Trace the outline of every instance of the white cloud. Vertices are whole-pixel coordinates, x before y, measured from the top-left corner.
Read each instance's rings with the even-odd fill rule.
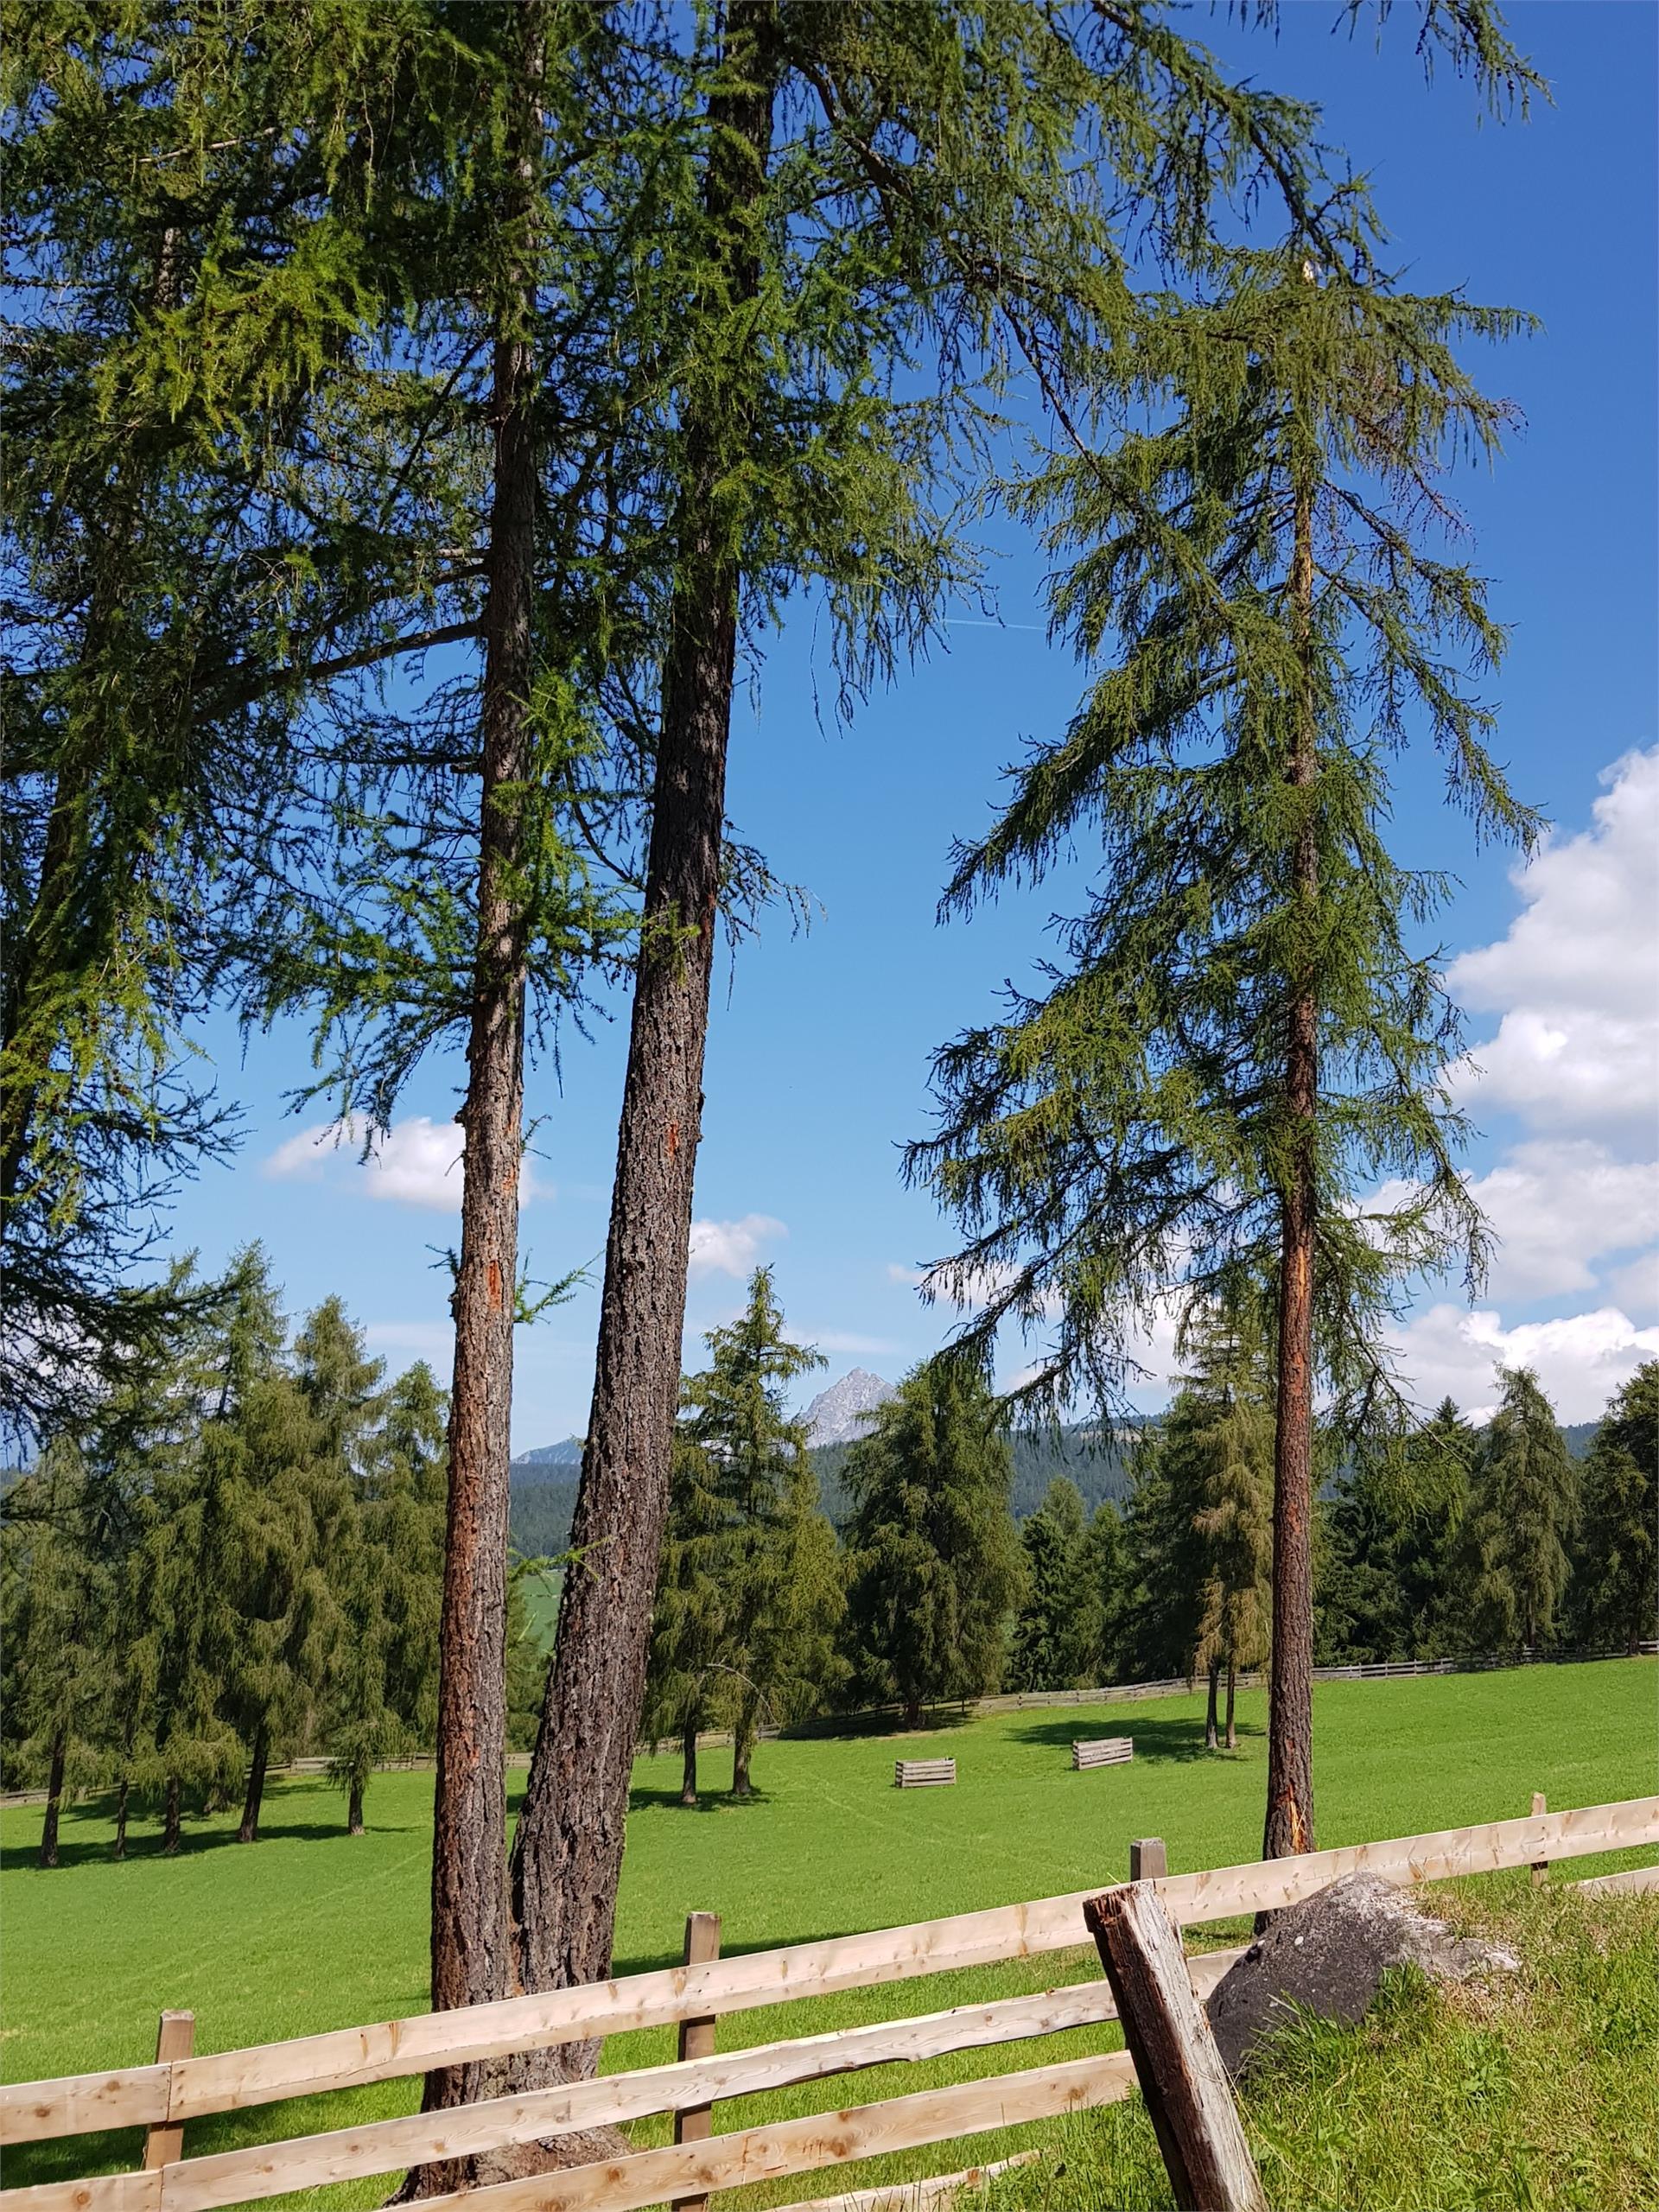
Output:
[[[1468,1187],[1497,1239],[1485,1287],[1496,1297],[1529,1300],[1592,1289],[1606,1276],[1592,1263],[1637,1250],[1652,1241],[1659,1226],[1659,1160],[1623,1162],[1592,1141],[1533,1139],[1512,1147],[1488,1174],[1470,1179]],[[1417,1186],[1395,1179],[1366,1200],[1366,1211],[1383,1214],[1409,1198]]]
[[[763,1214],[750,1214],[733,1221],[695,1220],[690,1231],[690,1268],[694,1278],[719,1273],[739,1279],[751,1273],[758,1263],[762,1245],[788,1234],[784,1223]]]
[[[1457,957],[1446,971],[1449,988],[1465,1007],[1501,1015],[1496,1035],[1474,1047],[1452,1073],[1478,1110],[1494,1106],[1513,1109],[1536,1128],[1584,1134],[1593,1129],[1651,1129],[1659,1104],[1659,902],[1654,893],[1659,866],[1659,748],[1627,754],[1607,771],[1589,830],[1550,841],[1512,876],[1524,908],[1503,939]]]
[[[801,1341],[823,1352],[852,1355],[891,1356],[901,1354],[903,1347],[893,1341],[842,1331],[804,1328],[797,1332]]]
[[[885,1271],[887,1279],[894,1284],[914,1288],[919,1287],[925,1279],[924,1272],[905,1263],[888,1262]]]
[[[1609,1399],[1643,1360],[1659,1357],[1659,1328],[1637,1328],[1623,1312],[1610,1306],[1567,1318],[1504,1327],[1498,1313],[1440,1303],[1414,1317],[1397,1339],[1403,1377],[1419,1404],[1430,1407],[1449,1394],[1471,1418],[1484,1419],[1496,1407],[1497,1368],[1532,1367],[1564,1423],[1599,1418]]]
[[[395,1122],[388,1131],[376,1135],[365,1159],[359,1124],[353,1116],[303,1128],[276,1148],[264,1162],[264,1173],[276,1179],[341,1180],[371,1198],[407,1204],[457,1215],[461,1208],[463,1135],[458,1123],[416,1115]],[[537,1183],[527,1158],[519,1173],[520,1207],[536,1198],[553,1195],[550,1186]]]

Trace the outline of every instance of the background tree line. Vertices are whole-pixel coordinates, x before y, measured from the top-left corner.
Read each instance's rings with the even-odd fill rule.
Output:
[[[760,1730],[890,1704],[914,1727],[927,1708],[1005,1690],[1041,1692],[1182,1675],[1208,1682],[1207,1742],[1235,1742],[1235,1677],[1268,1656],[1272,1573],[1271,1370],[1260,1342],[1211,1315],[1184,1337],[1185,1379],[1131,1449],[1124,1503],[1106,1497],[1090,1514],[1070,1475],[1053,1476],[1035,1510],[1016,1517],[1016,1441],[982,1373],[946,1353],[918,1365],[834,1465],[848,1506],[832,1522],[789,1390],[821,1357],[787,1338],[770,1269],[760,1269],[740,1319],[708,1335],[709,1366],[683,1378],[641,1736],[681,1745],[683,1803],[698,1802],[700,1734],[731,1732],[734,1794],[748,1796]],[[133,1817],[159,1817],[165,1851],[179,1848],[186,1817],[241,1804],[238,1840],[256,1840],[268,1769],[292,1756],[325,1755],[356,1834],[377,1764],[433,1751],[446,1495],[443,1395],[423,1362],[389,1382],[334,1297],[308,1315],[290,1341],[262,1254],[253,1249],[202,1312],[160,1388],[113,1395],[96,1427],[53,1445],[7,1488],[1,1543],[4,1786],[47,1788],[41,1862],[55,1864],[60,1804],[80,1791],[113,1794],[118,1858]],[[1634,1649],[1659,1620],[1659,1363],[1647,1362],[1616,1395],[1579,1460],[1532,1374],[1503,1373],[1499,1411],[1478,1431],[1447,1401],[1386,1459],[1334,1468],[1320,1486],[1314,1546],[1317,1659],[1329,1665],[1554,1649]],[[534,1740],[550,1656],[527,1616],[524,1578],[550,1563],[519,1554],[508,1590],[508,1742],[522,1751]],[[576,1550],[554,1564],[586,1572]]]
[[[224,1286],[174,1342],[167,1370],[110,1397],[92,1427],[52,1443],[7,1490],[0,1549],[0,1596],[3,1600],[3,1764],[6,1785],[47,1787],[42,1863],[56,1863],[59,1810],[65,1795],[91,1789],[114,1793],[117,1857],[124,1856],[130,1819],[159,1817],[166,1852],[179,1848],[187,1817],[240,1803],[239,1841],[257,1840],[267,1771],[289,1756],[324,1756],[344,1796],[346,1827],[360,1833],[369,1777],[382,1760],[433,1749],[445,1506],[444,1396],[423,1363],[388,1381],[334,1297],[306,1317],[291,1340],[262,1254],[241,1254]],[[533,1727],[546,1667],[514,1593],[509,1680],[522,1743]]]

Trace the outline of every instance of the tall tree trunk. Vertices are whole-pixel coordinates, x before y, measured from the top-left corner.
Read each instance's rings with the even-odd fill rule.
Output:
[[[181,1783],[177,1775],[169,1775],[166,1779],[164,1798],[164,1818],[162,1847],[163,1855],[175,1855],[181,1847]]]
[[[698,1801],[697,1761],[697,1728],[696,1719],[685,1723],[683,1732],[683,1779],[680,1802],[683,1806],[695,1807]]]
[[[251,1843],[257,1839],[257,1830],[269,1758],[269,1732],[267,1726],[262,1721],[256,1732],[242,1815],[237,1838],[238,1843]]]
[[[1281,1202],[1276,1398],[1268,1798],[1263,1858],[1294,1855],[1314,1848],[1312,1756],[1313,1628],[1312,1567],[1314,1255],[1317,1198],[1315,1146],[1319,1068],[1317,1000],[1311,974],[1293,976],[1284,1073],[1289,1161]],[[1313,664],[1313,558],[1311,496],[1300,486],[1295,494],[1290,595],[1292,617],[1304,679],[1288,779],[1297,791],[1310,794],[1317,775],[1317,735]],[[1310,795],[1294,852],[1294,884],[1306,962],[1318,891],[1318,845]]]
[[[360,1777],[354,1775],[350,1780],[348,1794],[348,1835],[359,1835],[365,1833],[364,1820],[364,1784]]]
[[[42,1868],[55,1868],[59,1863],[59,1832],[60,1803],[64,1783],[67,1751],[67,1732],[60,1727],[54,1735],[50,1750],[47,1798],[38,1860]]]
[[[1219,1657],[1211,1657],[1207,1672],[1207,1700],[1205,1729],[1205,1747],[1214,1751],[1218,1746],[1217,1705],[1220,1668]]]
[[[512,1978],[506,1925],[505,1669],[511,1394],[518,1263],[518,1208],[522,1157],[525,952],[524,796],[531,767],[532,623],[538,462],[531,417],[537,377],[532,334],[533,278],[521,259],[506,270],[493,360],[494,457],[486,601],[478,920],[465,1098],[461,1239],[452,1302],[456,1332],[448,1431],[448,1496],[441,1624],[431,1920],[431,2000],[435,2011],[491,2001],[508,1994]],[[520,0],[512,187],[501,213],[523,256],[533,216],[542,118],[538,98],[544,62],[543,0]],[[437,2110],[476,2098],[486,2075],[478,2064],[436,2069],[426,2078],[424,2109]],[[416,2185],[433,2192],[460,2183],[457,2171],[429,2167]]]
[[[1230,1751],[1237,1748],[1235,1722],[1236,1665],[1233,1654],[1230,1651],[1227,1662],[1224,1735],[1225,1746]]]
[[[724,817],[724,791],[741,587],[740,527],[728,508],[732,475],[748,448],[751,348],[743,308],[759,294],[761,203],[770,148],[774,76],[772,0],[730,0],[724,37],[728,82],[710,99],[703,208],[714,263],[707,291],[725,310],[687,390],[683,431],[686,463],[677,524],[678,565],[664,674],[642,928],[602,1293],[594,1390],[571,1541],[586,1570],[565,1576],[543,1720],[517,1833],[512,1874],[519,1980],[527,1991],[602,1979],[609,1970],[632,1760],[643,1700],[650,1625],[669,1491]],[[513,2071],[514,2086],[593,2072],[597,2044],[533,2053]]]

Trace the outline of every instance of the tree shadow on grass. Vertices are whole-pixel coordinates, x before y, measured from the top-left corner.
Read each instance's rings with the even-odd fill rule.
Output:
[[[634,1787],[630,1793],[629,1811],[665,1811],[690,1815],[722,1811],[739,1811],[760,1808],[771,1802],[769,1793],[759,1785],[753,1785],[748,1796],[738,1796],[729,1790],[702,1789],[695,1804],[683,1804],[678,1789],[671,1787],[658,1789]]]
[[[1176,1719],[1140,1719],[1110,1726],[1110,1734],[1128,1736],[1134,1745],[1133,1764],[1183,1764],[1202,1761],[1225,1762],[1229,1756],[1224,1750],[1211,1751],[1205,1748],[1204,1719],[1199,1715]],[[1095,1740],[1080,1728],[1075,1718],[1030,1722],[1014,1732],[1020,1742],[1068,1748],[1074,1740]],[[1238,1738],[1266,1738],[1264,1725],[1236,1723]]]
[[[63,1872],[74,1866],[92,1864],[129,1864],[166,1859],[158,1815],[147,1808],[131,1816],[124,1859],[116,1862],[112,1855],[113,1801],[93,1799],[62,1810],[56,1869],[41,1868],[39,1864],[39,1828],[25,1840],[0,1847],[0,1872]],[[175,1860],[230,1847],[257,1851],[260,1843],[282,1840],[310,1841],[346,1838],[346,1821],[323,1822],[284,1817],[278,1805],[261,1818],[258,1837],[251,1846],[238,1846],[231,1816],[187,1815]],[[76,1832],[92,1825],[103,1832],[92,1836]],[[200,1825],[207,1816],[219,1823],[209,1829]],[[376,1827],[372,1820],[366,1824],[372,1834]]]
[[[853,1740],[912,1737],[959,1730],[976,1717],[970,1708],[952,1705],[926,1709],[917,1725],[910,1726],[899,1713],[893,1712],[824,1716],[784,1731],[780,1741]]]

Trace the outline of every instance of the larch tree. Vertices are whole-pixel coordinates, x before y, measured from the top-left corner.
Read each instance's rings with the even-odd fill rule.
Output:
[[[1659,1362],[1644,1361],[1607,1407],[1580,1472],[1580,1515],[1573,1554],[1572,1616],[1578,1636],[1586,1644],[1621,1645],[1630,1651],[1659,1633]]]
[[[1063,565],[1052,586],[1053,625],[1091,668],[1085,697],[1063,737],[1034,746],[991,833],[961,853],[946,904],[963,908],[1046,867],[1085,829],[1098,834],[1096,889],[1035,992],[1014,992],[1004,1020],[966,1033],[936,1057],[940,1129],[909,1157],[967,1232],[963,1249],[930,1280],[964,1301],[994,1286],[966,1333],[983,1348],[1005,1320],[1054,1332],[1026,1395],[1064,1405],[1080,1389],[1117,1399],[1139,1337],[1173,1300],[1189,1313],[1267,1281],[1275,1368],[1274,1570],[1267,1856],[1311,1849],[1314,1398],[1323,1376],[1338,1421],[1354,1423],[1395,1395],[1377,1329],[1418,1272],[1461,1263],[1478,1278],[1485,1234],[1456,1156],[1465,1128],[1444,1077],[1459,1027],[1424,935],[1446,883],[1401,863],[1387,844],[1391,756],[1411,741],[1439,751],[1450,799],[1483,835],[1529,842],[1536,830],[1485,748],[1494,716],[1479,688],[1504,644],[1478,575],[1439,549],[1439,527],[1455,524],[1443,471],[1464,449],[1495,450],[1510,410],[1480,394],[1457,358],[1461,341],[1508,336],[1522,317],[1394,292],[1356,249],[1347,267],[1319,263],[1300,237],[1280,250],[1225,256],[1199,299],[1166,302],[1113,366],[1151,417],[1107,451],[1061,450],[1018,495]]]
[[[1024,1570],[1019,1539],[1009,1512],[1013,1457],[1001,1428],[998,1404],[983,1374],[963,1358],[938,1358],[913,1370],[849,1453],[842,1477],[855,1509],[848,1529],[848,1643],[853,1677],[865,1694],[877,1700],[897,1699],[906,1727],[918,1727],[926,1704],[984,1695],[1001,1684],[1010,1616],[1022,1592]]]

